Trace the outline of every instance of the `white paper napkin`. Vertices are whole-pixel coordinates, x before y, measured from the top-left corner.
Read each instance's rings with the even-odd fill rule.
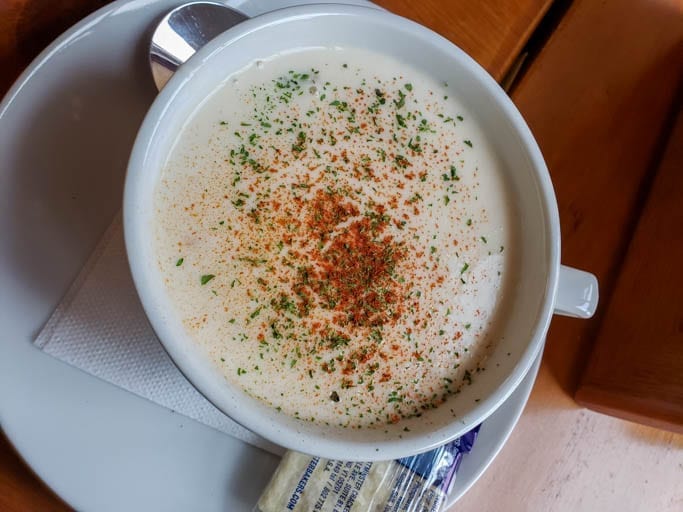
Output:
[[[235,423],[208,402],[185,378],[172,362],[156,337],[145,315],[136,292],[129,269],[124,244],[121,217],[119,213],[104,234],[93,253],[35,341],[37,346],[52,355],[91,374],[246,442],[279,455],[284,454],[284,449],[269,442]]]

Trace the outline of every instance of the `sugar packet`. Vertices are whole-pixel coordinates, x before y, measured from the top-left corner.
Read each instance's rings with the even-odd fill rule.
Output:
[[[295,451],[287,451],[260,498],[253,512],[364,512],[368,511],[385,512],[438,512],[442,510],[454,482],[462,457],[472,449],[479,430],[479,426],[463,436],[434,450],[414,456],[392,461],[370,462],[341,461],[309,456]]]

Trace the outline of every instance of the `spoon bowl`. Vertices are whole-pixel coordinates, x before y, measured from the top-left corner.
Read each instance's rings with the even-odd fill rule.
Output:
[[[246,15],[221,3],[201,1],[184,4],[172,10],[161,19],[152,36],[149,53],[150,65],[153,78],[158,90],[162,89],[180,65],[187,61],[197,50],[226,30],[248,18]]]

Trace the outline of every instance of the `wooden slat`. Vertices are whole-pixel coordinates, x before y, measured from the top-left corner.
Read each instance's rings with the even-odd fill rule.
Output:
[[[599,276],[604,306],[607,301],[638,215],[644,186],[649,180],[648,171],[665,131],[665,126],[683,70],[683,3],[679,0],[605,0],[600,2],[576,0],[551,39],[514,91],[513,98],[532,129],[544,154],[555,186],[561,217],[563,263],[586,268]],[[599,319],[584,323],[557,317],[553,322],[545,357],[566,392],[574,393]]]
[[[587,368],[576,396],[578,402],[598,411],[683,433],[683,200],[683,114],[679,114],[676,127],[670,139],[643,214],[636,230]]]
[[[683,505],[681,486],[683,459],[683,437],[581,409],[572,399],[594,334],[616,278],[637,217],[654,155],[658,150],[682,70],[683,4],[678,0],[575,0],[514,91],[513,98],[533,130],[545,155],[558,196],[563,234],[562,262],[590,270],[599,276],[602,304],[597,317],[589,322],[563,318],[553,319],[541,369],[529,403],[511,439],[483,477],[452,511],[483,512],[505,510],[511,512],[535,510],[572,511],[614,510],[635,511],[679,511]],[[638,282],[631,293],[635,301],[641,292]],[[642,310],[654,323],[658,313]]]
[[[492,0],[480,1],[464,0],[430,1],[400,0],[374,0],[379,4],[395,13],[416,21],[432,29],[455,43],[470,55],[490,73],[496,80],[501,81],[528,39],[552,3],[552,0]]]

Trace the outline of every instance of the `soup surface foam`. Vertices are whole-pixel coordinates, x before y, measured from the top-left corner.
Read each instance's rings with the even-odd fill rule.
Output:
[[[231,77],[199,107],[180,131],[155,191],[155,244],[160,275],[189,336],[232,384],[284,413],[304,420],[347,427],[380,427],[439,406],[485,369],[485,357],[498,339],[514,252],[513,216],[500,163],[475,118],[449,86],[395,60],[358,48],[300,50],[259,61]]]

